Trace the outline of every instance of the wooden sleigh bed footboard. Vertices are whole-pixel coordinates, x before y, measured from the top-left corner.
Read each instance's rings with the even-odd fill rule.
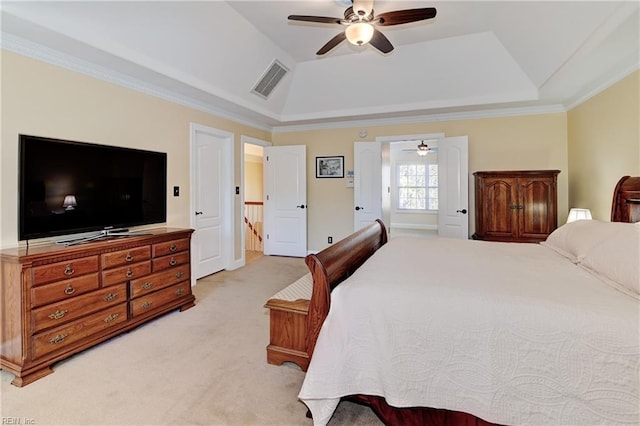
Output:
[[[311,358],[322,325],[329,311],[331,292],[334,288],[348,277],[381,247],[387,243],[387,233],[386,228],[382,221],[378,219],[372,224],[354,233],[316,254],[307,255],[305,261],[312,275],[313,285],[307,320],[307,337],[306,346],[307,352]]]
[[[319,333],[323,323],[328,314],[331,301],[331,291],[354,272],[381,247],[388,242],[385,224],[379,219],[372,224],[354,233],[342,240],[316,254],[307,255],[305,261],[313,277],[313,287],[307,319],[307,332],[306,348],[310,359],[312,356]],[[470,414],[426,407],[404,408],[393,407],[387,404],[384,398],[370,395],[352,395],[342,399],[362,404],[368,405],[381,420],[387,425],[397,425],[408,426],[412,425],[459,426],[488,426],[493,425]]]

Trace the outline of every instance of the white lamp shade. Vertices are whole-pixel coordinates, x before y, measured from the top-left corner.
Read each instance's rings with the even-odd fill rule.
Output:
[[[66,195],[63,202],[63,207],[67,210],[73,210],[77,205],[76,197],[73,195]]]
[[[590,209],[580,208],[571,208],[569,214],[567,221],[567,223],[579,220],[589,220],[593,219],[591,214]]]
[[[348,41],[355,45],[362,45],[368,43],[371,39],[374,33],[374,29],[372,25],[368,23],[364,22],[359,22],[350,25],[346,28],[345,33]]]

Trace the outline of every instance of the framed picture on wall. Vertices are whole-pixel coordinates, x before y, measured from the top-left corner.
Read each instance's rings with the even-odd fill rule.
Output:
[[[316,178],[344,178],[344,156],[325,156],[323,157],[316,157]]]

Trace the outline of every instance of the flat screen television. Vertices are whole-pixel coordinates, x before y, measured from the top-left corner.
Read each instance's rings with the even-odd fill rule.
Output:
[[[19,239],[23,240],[123,228],[158,223],[166,222],[167,174],[167,157],[166,153],[23,135],[19,136]]]

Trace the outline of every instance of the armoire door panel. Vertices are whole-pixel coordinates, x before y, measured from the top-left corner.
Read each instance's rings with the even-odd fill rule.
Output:
[[[513,242],[537,242],[544,241],[547,237],[557,226],[557,176],[560,170],[539,170],[537,171],[491,171],[475,172],[476,231],[473,236],[474,239]]]

